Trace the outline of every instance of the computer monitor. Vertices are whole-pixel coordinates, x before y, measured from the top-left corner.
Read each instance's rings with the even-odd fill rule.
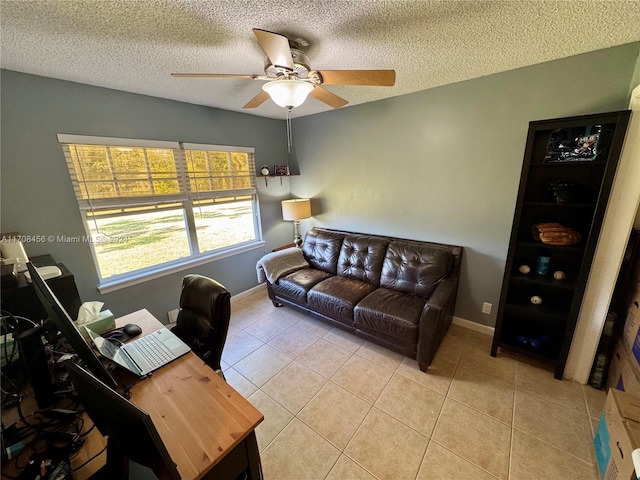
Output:
[[[137,407],[72,361],[68,360],[65,364],[80,401],[91,419],[103,436],[108,436],[107,451],[107,478],[117,478],[126,477],[126,472],[122,472],[123,468],[128,469],[127,458],[150,469],[161,479],[181,479],[176,466],[171,458],[149,414]]]
[[[60,331],[75,352],[93,374],[109,386],[113,388],[117,388],[118,384],[95,354],[92,349],[79,332],[74,323],[64,308],[46,283],[39,274],[36,268],[29,262],[27,266],[37,296],[44,308],[48,316],[48,320]]]

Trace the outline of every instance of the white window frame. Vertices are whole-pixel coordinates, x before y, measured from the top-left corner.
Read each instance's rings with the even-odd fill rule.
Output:
[[[94,245],[90,248],[99,280],[98,289],[102,294],[146,281],[244,252],[264,247],[261,226],[259,200],[256,183],[254,148],[177,142],[62,134],[58,134],[58,141],[62,145],[84,225],[87,237],[91,234],[89,226],[91,212],[110,207],[121,208],[145,204],[157,207],[168,202],[184,212],[186,232],[191,254],[188,256],[125,273],[102,278]],[[69,145],[86,145],[173,149],[180,193],[155,197],[124,197],[102,201],[83,198],[80,183],[75,173]],[[200,253],[195,225],[194,202],[210,199],[215,203],[215,198],[250,197],[252,205],[255,239],[245,242]],[[211,191],[197,192],[191,191],[186,156],[187,150],[239,153],[251,153],[249,173],[251,187],[238,190]],[[128,215],[124,212],[117,216]]]

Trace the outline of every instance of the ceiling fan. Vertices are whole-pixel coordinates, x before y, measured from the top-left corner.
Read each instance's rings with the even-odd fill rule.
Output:
[[[242,78],[266,81],[261,92],[248,102],[243,108],[256,108],[270,98],[277,104],[289,110],[302,104],[309,95],[334,108],[339,108],[347,104],[346,100],[325,89],[323,85],[393,86],[395,82],[395,70],[311,70],[309,57],[300,49],[309,45],[303,39],[290,40],[284,35],[260,29],[252,29],[259,43],[266,54],[264,75],[240,74],[176,73],[170,74],[174,77],[227,78]]]

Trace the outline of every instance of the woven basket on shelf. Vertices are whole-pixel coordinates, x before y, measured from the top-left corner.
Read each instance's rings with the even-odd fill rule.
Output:
[[[569,246],[577,244],[581,241],[581,235],[577,231],[558,223],[541,223],[533,226],[532,229],[533,238],[547,245],[562,246]]]

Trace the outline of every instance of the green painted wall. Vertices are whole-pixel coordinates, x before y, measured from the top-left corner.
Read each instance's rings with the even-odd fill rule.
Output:
[[[625,109],[628,103],[630,85],[640,44],[636,43],[577,56],[407,95],[293,120],[294,146],[291,162],[299,167],[302,176],[292,180],[292,196],[313,198],[313,219],[302,222],[304,229],[316,225],[355,231],[384,234],[465,246],[465,255],[455,316],[493,326],[495,320],[529,121]],[[494,304],[492,315],[481,314],[481,305],[485,301]]]
[[[287,163],[285,122],[200,106],[2,70],[1,75],[1,231],[18,231],[24,235],[84,235],[84,229],[61,148],[55,135],[61,133],[191,142],[213,144],[255,146],[257,166]],[[146,307],[164,322],[168,311],[177,307],[182,276],[187,273],[200,273],[217,279],[235,295],[258,284],[254,264],[265,253],[262,248],[102,295],[96,289],[98,281],[89,245],[54,243],[31,243],[24,245],[29,256],[49,253],[74,272],[82,301],[100,300],[118,316]],[[286,179],[282,187],[279,182],[271,182],[266,189],[263,182],[258,182],[263,232],[268,250],[291,241],[293,232],[291,224],[281,220],[280,199],[289,198],[289,185]]]
[[[494,324],[522,160],[528,122],[532,120],[625,109],[640,45],[635,43],[381,101],[293,120],[294,145],[288,164],[302,176],[282,181],[258,182],[266,251],[291,241],[292,225],[281,220],[280,200],[291,197],[313,197],[313,218],[303,222],[303,230],[315,225],[462,245],[466,248],[456,316],[488,325]],[[286,163],[285,124],[281,121],[6,71],[1,71],[1,230],[32,234],[81,236],[84,231],[56,133],[62,133],[255,146],[257,166]],[[50,253],[75,273],[82,300],[102,300],[117,316],[144,307],[163,320],[167,311],[177,307],[181,272],[101,296],[96,290],[97,278],[88,245],[66,244],[30,244],[26,246],[28,255]],[[217,278],[235,294],[256,286],[255,263],[264,251],[256,250],[188,270]],[[492,316],[479,313],[483,300],[495,304]]]
[[[635,67],[633,75],[630,84],[630,94],[633,89],[639,85],[640,85],[640,54],[636,59]]]

